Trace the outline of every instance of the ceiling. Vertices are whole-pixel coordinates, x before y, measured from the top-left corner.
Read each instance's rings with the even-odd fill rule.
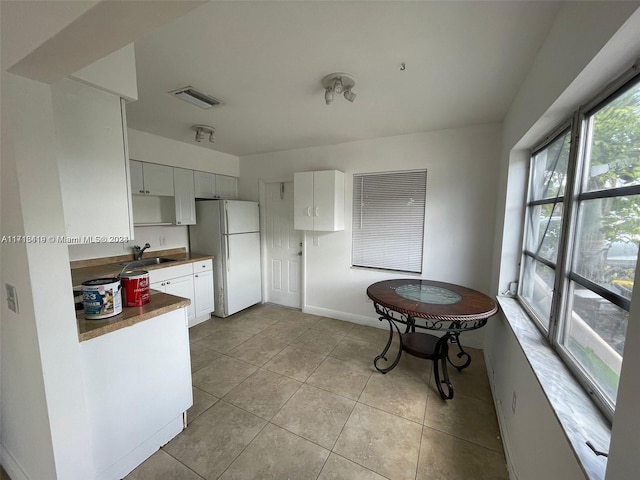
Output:
[[[127,106],[128,127],[238,156],[492,122],[501,121],[550,29],[560,4],[556,2],[501,1],[331,2],[326,1],[256,2],[209,2],[135,42],[139,99]],[[355,102],[351,103],[338,95],[330,106],[325,104],[321,79],[332,72],[346,72],[356,77]],[[173,97],[166,92],[190,85],[224,103],[207,111]],[[207,124],[216,128],[215,143],[196,143],[192,125]]]

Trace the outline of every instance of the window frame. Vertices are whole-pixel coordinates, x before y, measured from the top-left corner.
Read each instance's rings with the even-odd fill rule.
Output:
[[[587,191],[586,186],[587,150],[590,146],[592,132],[589,123],[594,114],[627,91],[640,85],[640,61],[608,85],[547,135],[544,140],[531,149],[528,167],[528,177],[522,231],[521,258],[518,287],[518,300],[551,347],[558,355],[609,421],[613,418],[615,406],[602,391],[596,382],[563,343],[563,338],[573,307],[572,282],[597,294],[606,300],[628,312],[630,308],[630,301],[619,294],[610,291],[573,271],[573,262],[577,241],[579,205],[590,199],[618,197],[627,194],[640,195],[640,185],[627,186]],[[556,263],[548,330],[534,308],[522,295],[526,256],[550,267],[548,259],[539,259],[527,250],[529,230],[527,220],[531,206],[552,202],[531,201],[532,183],[532,164],[535,156],[567,132],[570,132],[570,146],[564,195],[562,200],[563,214]]]

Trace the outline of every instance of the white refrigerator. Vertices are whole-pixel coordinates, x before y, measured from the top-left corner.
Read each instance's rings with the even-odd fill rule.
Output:
[[[229,200],[198,200],[196,204],[196,224],[189,226],[189,234],[190,250],[193,252],[213,255],[215,294],[215,306],[214,315],[221,317],[229,316],[262,301],[259,219],[259,206],[257,202]]]

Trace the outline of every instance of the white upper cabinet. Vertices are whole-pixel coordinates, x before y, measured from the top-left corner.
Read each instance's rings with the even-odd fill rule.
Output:
[[[216,198],[216,183],[215,179],[216,175],[208,172],[194,171],[195,195],[196,198],[212,199]]]
[[[210,173],[208,172],[194,171],[195,193],[195,197],[205,199],[237,199],[237,178],[235,177]]]
[[[174,186],[173,167],[169,166],[131,160],[130,164],[132,183],[132,194],[139,195],[174,196]]]
[[[173,181],[175,193],[175,205],[176,225],[192,225],[196,223],[194,184],[194,173],[191,169],[173,168]]]
[[[238,198],[237,189],[237,178],[229,176],[221,175],[216,174],[216,194],[218,198],[223,199],[228,199],[232,200]]]
[[[294,228],[298,230],[327,231],[338,231],[344,229],[344,174],[336,170],[294,173]]]
[[[130,183],[124,105],[119,97],[73,81],[66,79],[52,85],[52,98],[58,162],[66,235],[76,238],[79,243],[102,242],[104,238],[133,239],[133,225],[130,201]]]

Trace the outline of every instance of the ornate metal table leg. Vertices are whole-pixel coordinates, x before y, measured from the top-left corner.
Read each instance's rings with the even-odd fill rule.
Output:
[[[434,373],[436,386],[441,397],[444,400],[452,399],[454,395],[453,385],[450,381],[448,374],[447,365],[449,351],[448,348],[449,338],[450,334],[447,333],[439,340],[436,349],[436,354],[437,358],[434,359]],[[446,393],[442,386],[446,386],[447,391]]]
[[[465,361],[461,364],[457,364],[452,361],[449,352],[447,355],[447,359],[451,365],[459,371],[461,371],[469,366],[471,362],[471,356],[463,349],[459,339],[459,332],[453,332],[447,335],[450,339],[450,343],[455,343],[460,351],[455,355],[460,359],[466,357]]]
[[[381,316],[380,320],[386,319],[389,323],[389,337],[386,345],[384,349],[381,354],[375,357],[374,361],[374,365],[377,370],[384,374],[390,371],[399,363],[402,352],[402,345],[401,334],[398,327],[394,322],[387,318]],[[387,359],[385,356],[389,349],[391,345],[393,339],[394,333],[394,328],[397,330],[400,341],[399,349],[396,357],[392,364],[388,367],[384,368],[379,368],[377,364],[380,359],[387,361]]]

